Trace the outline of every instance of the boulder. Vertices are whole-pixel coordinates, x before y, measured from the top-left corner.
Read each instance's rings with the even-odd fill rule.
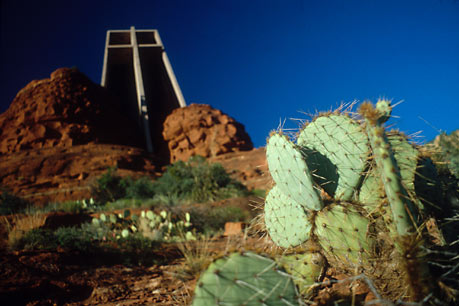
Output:
[[[32,81],[18,93],[8,109],[0,115],[0,154],[7,154],[24,150],[54,147],[67,147],[95,142],[137,146],[142,146],[142,140],[134,127],[136,126],[121,114],[118,100],[104,88],[94,83],[75,68],[60,68],[53,72],[49,79],[37,80]]]
[[[190,157],[194,155],[200,155],[207,158],[231,152],[246,151],[253,149],[253,144],[243,125],[219,110],[215,109],[208,105],[204,104],[192,104],[186,107],[175,109],[166,119],[164,123],[163,136],[167,142],[170,153],[170,163],[180,160],[186,161]]]

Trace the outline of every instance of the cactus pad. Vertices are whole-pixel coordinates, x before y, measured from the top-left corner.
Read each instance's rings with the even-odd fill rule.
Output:
[[[313,184],[313,180],[310,172],[301,152],[293,143],[288,140],[286,136],[278,134],[273,134],[269,139],[267,144],[266,153],[269,170],[278,187],[290,200],[289,202],[295,202],[305,208],[312,210],[320,210],[323,206],[321,199]]]
[[[271,238],[277,245],[285,248],[299,245],[307,240],[309,237],[312,226],[308,220],[307,215],[302,207],[283,194],[277,184],[270,191],[267,196],[265,203],[265,223]]]
[[[279,265],[283,267],[292,277],[294,282],[299,289],[301,295],[308,295],[315,283],[319,281],[325,270],[326,264],[326,260],[320,253],[314,252],[307,252],[309,253],[287,255],[283,255],[276,259]]]
[[[369,219],[362,214],[358,208],[351,205],[352,204],[333,204],[325,208],[317,214],[315,221],[315,233],[321,246],[327,255],[327,258],[336,257],[342,261],[356,265],[360,265],[364,261],[369,258],[372,251],[373,240],[369,234],[369,227],[370,223]]]
[[[358,198],[360,204],[361,202],[368,213],[374,213],[378,206],[382,201],[384,197],[384,189],[378,176],[376,168],[373,167],[365,178],[361,186]]]
[[[192,306],[220,305],[299,305],[297,293],[296,289],[291,277],[277,266],[276,262],[268,258],[249,252],[241,254],[239,253],[233,253],[228,257],[219,259],[212,263],[206,271],[201,276],[197,283]]]
[[[366,166],[366,161],[369,151],[368,139],[366,135],[359,124],[347,116],[343,115],[330,115],[319,117],[307,125],[300,134],[297,141],[298,145],[303,147],[307,147],[318,152],[329,160],[328,164],[335,165],[337,173],[326,174],[331,170],[323,170],[324,163],[319,161],[317,165],[311,165],[312,170],[317,172],[318,181],[325,191],[336,199],[345,200],[350,200],[358,186],[362,173]]]
[[[418,163],[420,158],[420,152],[410,143],[404,135],[397,133],[391,133],[387,135],[387,140],[393,153],[396,163],[400,170],[401,182],[407,191],[414,194],[415,190],[415,180],[417,172]],[[364,204],[370,210],[374,209],[381,202],[384,197],[384,187],[380,181],[380,175],[376,167],[373,167],[369,174],[365,179],[360,190],[359,197],[359,201]],[[420,201],[416,203],[422,208],[422,204]]]

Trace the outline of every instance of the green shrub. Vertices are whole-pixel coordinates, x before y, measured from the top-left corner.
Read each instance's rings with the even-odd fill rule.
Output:
[[[156,199],[157,202],[170,205],[185,201],[201,202],[214,201],[226,198],[250,195],[245,186],[231,178],[221,164],[216,163],[210,164],[202,156],[194,156],[187,162],[179,161],[169,166],[162,176],[155,181],[145,177],[135,180],[129,177],[123,178],[116,174],[116,169],[111,168],[98,179],[95,185],[92,189],[92,195],[97,203],[104,204],[126,198],[139,199]]]
[[[225,198],[237,196],[243,196],[248,194],[247,189],[240,183],[230,178],[230,177],[221,164],[209,164],[202,156],[194,156],[187,162],[180,161],[175,163],[168,167],[166,172],[155,182],[155,190],[157,194],[161,194],[169,196],[175,196],[181,199],[199,202],[213,201]]]
[[[126,189],[126,198],[132,198],[143,199],[152,198],[155,194],[155,189],[153,181],[148,177],[142,177],[134,181],[133,179],[127,178],[126,181],[127,188]]]
[[[36,228],[38,229],[33,229],[24,234],[24,235],[21,239],[17,241],[13,247],[15,249],[36,250],[34,249],[45,250],[49,250],[57,248],[57,244],[52,231],[47,229],[42,229]]]
[[[72,227],[62,227],[57,229],[54,233],[54,237],[56,244],[66,249],[72,250],[76,250],[84,252],[87,252],[91,250],[94,243],[91,238],[90,233],[80,228]]]
[[[0,215],[3,215],[19,213],[23,212],[26,208],[30,205],[28,201],[25,200],[10,193],[10,192],[3,188],[1,188],[0,191]]]
[[[140,198],[129,198],[119,199],[113,202],[107,202],[103,208],[103,211],[108,211],[124,209],[131,208],[149,208],[157,205],[161,201],[155,200],[155,196],[154,198],[144,199]]]
[[[158,259],[154,252],[160,247],[160,243],[149,239],[144,237],[140,234],[135,234],[125,238],[120,238],[117,243],[123,264],[128,265],[140,265],[149,266],[154,264],[158,264]]]
[[[126,196],[126,190],[130,180],[124,179],[120,176],[116,174],[116,168],[109,168],[102,176],[97,179],[95,186],[92,187],[91,193],[97,203],[102,204],[122,198]]]

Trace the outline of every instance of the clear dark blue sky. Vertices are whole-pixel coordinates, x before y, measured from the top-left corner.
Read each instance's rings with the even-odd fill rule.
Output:
[[[215,0],[85,1],[39,1],[1,0],[1,67],[0,112],[5,111],[17,92],[31,80],[45,78],[56,68],[76,66],[96,83],[100,82],[106,33],[108,29],[127,29],[132,25],[139,29],[158,29],[187,103],[206,103],[225,112],[244,124],[256,147],[263,146],[270,130],[275,129],[281,120],[287,119],[286,126],[296,126],[288,118],[307,118],[302,112],[308,113],[335,107],[341,102],[372,100],[382,97],[404,102],[394,110],[400,118],[392,121],[402,130],[409,133],[421,131],[425,141],[431,140],[440,130],[450,132],[459,126],[459,2],[454,0],[272,0]]]

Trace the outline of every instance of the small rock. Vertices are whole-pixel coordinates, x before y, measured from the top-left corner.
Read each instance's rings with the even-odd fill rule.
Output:
[[[225,225],[225,231],[223,235],[226,236],[242,235],[243,234],[244,224],[243,222],[226,222]]]

